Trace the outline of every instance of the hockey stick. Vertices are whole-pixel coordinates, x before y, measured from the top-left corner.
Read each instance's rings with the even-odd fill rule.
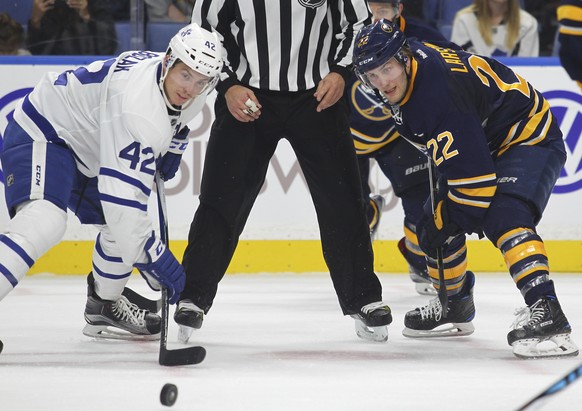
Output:
[[[541,405],[539,401],[559,392],[564,389],[571,384],[580,377],[582,376],[582,363],[574,369],[569,372],[551,385],[545,390],[516,410],[517,411],[530,411],[536,409],[537,405]]]
[[[442,245],[436,248],[437,254],[437,263],[439,279],[439,284],[438,297],[442,307],[442,318],[447,318],[448,298],[444,275],[444,266]],[[434,216],[436,208],[437,185],[435,165],[429,156],[428,162],[429,180],[430,188],[431,210]]]
[[[167,291],[165,287],[162,287],[161,331],[159,357],[159,364],[165,366],[189,365],[201,363],[204,359],[206,354],[205,348],[200,346],[189,347],[173,350],[167,348],[168,319],[169,313],[169,307]],[[157,200],[160,232],[162,240],[169,247],[169,238],[167,217],[164,184],[162,179],[157,172],[155,178],[157,193]]]

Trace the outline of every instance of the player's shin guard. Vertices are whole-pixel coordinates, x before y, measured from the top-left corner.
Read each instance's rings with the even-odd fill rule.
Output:
[[[502,253],[512,278],[525,300],[528,306],[534,303],[541,297],[545,296],[553,298],[556,297],[553,283],[549,278],[549,265],[546,251],[542,240],[536,232],[530,228],[517,228],[509,231],[500,236],[496,241],[496,245]]]
[[[448,296],[452,297],[458,294],[461,290],[465,277],[467,266],[467,250],[464,235],[455,238],[447,248],[443,259],[445,284]],[[435,289],[438,291],[440,285],[437,261],[427,256],[426,260],[427,262],[429,277]]]
[[[408,265],[410,278],[415,285],[415,288],[418,293],[422,295],[436,295],[436,292],[429,277],[428,271],[426,263],[425,255],[420,248],[414,226],[405,221],[404,229],[405,235],[398,243],[399,250],[405,259]]]
[[[34,200],[21,205],[13,219],[9,222],[5,232],[0,235],[0,300],[4,298],[23,278],[35,261],[59,241],[64,234],[66,223],[66,213],[55,205],[45,200]]]
[[[116,300],[122,293],[126,284],[130,277],[133,267],[124,263],[121,257],[121,254],[108,228],[102,226],[96,240],[92,260],[92,270],[94,277],[95,289],[100,298],[108,300]]]

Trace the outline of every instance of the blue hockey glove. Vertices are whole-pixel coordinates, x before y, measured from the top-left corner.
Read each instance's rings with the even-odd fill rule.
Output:
[[[151,288],[155,290],[159,290],[161,285],[167,289],[169,302],[173,304],[177,302],[185,285],[185,273],[183,268],[170,251],[153,232],[151,236],[146,243],[145,249],[148,259],[148,263],[135,263],[134,265],[140,272]]]
[[[167,152],[163,155],[158,164],[158,168],[164,181],[168,181],[174,177],[179,168],[182,156],[188,145],[188,137],[189,129],[186,125],[173,137]]]
[[[446,246],[448,239],[461,233],[461,230],[454,222],[450,221],[448,213],[447,202],[445,198],[441,198],[437,200],[434,214],[426,211],[416,225],[419,245],[423,252],[433,259],[437,258],[437,248]],[[430,199],[429,204],[430,207]]]

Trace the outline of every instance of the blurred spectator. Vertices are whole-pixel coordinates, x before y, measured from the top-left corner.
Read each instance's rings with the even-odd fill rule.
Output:
[[[113,16],[114,20],[119,21],[127,21],[131,19],[130,12],[131,0],[108,0],[109,8]]]
[[[30,55],[29,51],[23,48],[24,40],[24,29],[20,23],[11,18],[9,14],[5,12],[0,13],[0,55]]]
[[[402,2],[406,8],[406,17],[413,17],[417,19],[426,21],[428,20],[424,13],[424,0],[402,0]]]
[[[114,21],[110,9],[106,3],[99,0],[34,0],[32,14],[28,26],[27,44],[29,49],[33,54],[48,55],[113,55],[116,49],[117,43]]]
[[[147,9],[148,21],[153,22],[167,22],[190,23],[194,2],[194,0],[145,0]]]
[[[575,80],[582,91],[582,0],[562,0],[557,10],[557,17],[560,24],[559,33],[559,40],[560,44],[559,55],[561,63],[572,79]]]
[[[558,26],[556,15],[556,11],[560,0],[524,0],[524,9],[536,19],[538,23],[538,28],[540,48],[539,56],[551,56],[553,51],[554,44]]]
[[[473,4],[459,11],[455,17],[452,30],[451,41],[461,46],[468,51],[477,54],[488,56],[539,56],[538,23],[532,15],[520,8],[519,0],[474,0]]]

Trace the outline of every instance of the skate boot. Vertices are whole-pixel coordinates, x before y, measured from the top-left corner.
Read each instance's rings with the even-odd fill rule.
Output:
[[[415,286],[416,293],[423,295],[437,295],[436,291],[431,282],[426,265],[421,268],[414,265],[411,260],[408,256],[409,252],[406,247],[405,242],[405,236],[399,240],[398,245],[399,250],[407,262],[408,263],[410,279],[411,279]]]
[[[463,336],[473,334],[474,328],[471,322],[475,315],[475,310],[473,298],[474,276],[473,272],[467,271],[463,289],[459,295],[448,299],[447,310],[447,316],[443,319],[442,306],[438,297],[431,300],[428,305],[411,310],[405,315],[403,335],[412,338],[423,338]]]
[[[183,343],[187,343],[194,329],[200,329],[202,325],[204,315],[204,311],[198,307],[189,299],[180,300],[174,315],[174,320],[179,326],[178,340]]]
[[[514,313],[517,317],[513,324],[513,330],[509,332],[507,338],[508,342],[513,348],[513,354],[522,359],[573,356],[578,355],[579,351],[577,345],[570,339],[571,327],[561,308],[557,299],[543,297],[529,307],[520,308]],[[548,341],[552,343],[545,344],[537,345]]]
[[[138,340],[156,340],[160,338],[161,322],[161,318],[156,314],[151,313],[147,310],[141,309],[135,304],[131,303],[124,295],[120,296],[116,301],[104,300],[97,295],[94,289],[92,278],[88,278],[88,296],[84,316],[87,323],[83,330],[83,334],[90,337],[109,339]]]
[[[388,337],[388,331],[387,327],[392,321],[391,308],[385,303],[381,301],[368,304],[362,307],[358,314],[352,314],[351,317],[355,319],[355,329],[357,336],[368,341],[381,342],[387,341]]]
[[[369,221],[370,233],[372,241],[376,239],[382,212],[382,209],[384,205],[385,199],[380,195],[371,195],[370,198],[370,209],[374,212],[371,216],[368,221]]]

